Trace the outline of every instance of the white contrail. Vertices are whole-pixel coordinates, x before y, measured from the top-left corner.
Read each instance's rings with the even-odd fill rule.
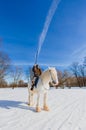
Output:
[[[53,17],[58,5],[61,0],[53,0],[53,1],[50,8],[47,16],[44,24],[43,30],[41,34],[39,39],[38,50],[38,56],[41,50],[41,48],[45,39],[49,26]]]

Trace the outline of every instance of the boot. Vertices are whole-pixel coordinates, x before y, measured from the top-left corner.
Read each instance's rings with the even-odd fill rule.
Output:
[[[34,88],[34,83],[31,87],[32,92]]]

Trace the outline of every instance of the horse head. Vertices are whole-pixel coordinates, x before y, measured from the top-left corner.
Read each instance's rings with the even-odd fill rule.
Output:
[[[57,72],[55,68],[56,67],[49,67],[49,72],[51,79],[50,85],[51,84],[53,86],[57,87],[58,85],[58,79]]]

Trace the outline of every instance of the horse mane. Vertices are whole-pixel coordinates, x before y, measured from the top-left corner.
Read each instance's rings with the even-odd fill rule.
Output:
[[[55,67],[49,67],[42,72],[44,72],[49,71],[47,70],[55,69]]]
[[[52,70],[54,69],[55,71],[55,67],[49,67],[43,71],[41,75],[41,76],[45,74],[47,71]]]

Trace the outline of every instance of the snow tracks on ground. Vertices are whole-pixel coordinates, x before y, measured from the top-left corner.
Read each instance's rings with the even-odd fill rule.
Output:
[[[27,104],[28,96],[28,92],[27,88],[19,88],[17,89],[0,89],[0,130],[32,130],[36,129],[37,130],[86,130],[86,89],[50,89],[49,91],[48,102],[50,109],[49,113],[43,110],[39,113],[35,112],[35,103],[33,107],[29,107]],[[41,108],[42,106],[42,100],[43,95],[41,98]],[[36,95],[35,98],[36,100]]]

